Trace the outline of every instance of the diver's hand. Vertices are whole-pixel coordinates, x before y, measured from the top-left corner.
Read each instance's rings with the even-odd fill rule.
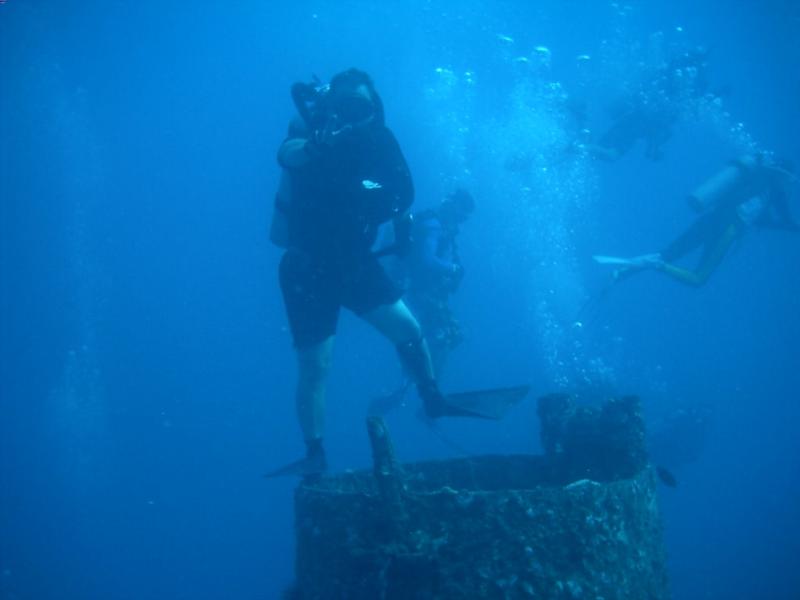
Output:
[[[333,148],[343,140],[349,137],[353,130],[353,125],[348,123],[342,124],[335,116],[328,119],[323,127],[313,132],[311,138],[313,145],[322,150]]]
[[[329,153],[335,146],[338,141],[338,131],[326,124],[326,127],[313,131],[305,144],[304,148],[309,157],[313,159],[319,158]]]

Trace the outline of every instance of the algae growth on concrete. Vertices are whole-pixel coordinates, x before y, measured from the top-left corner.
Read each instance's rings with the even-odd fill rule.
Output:
[[[655,476],[647,460],[638,400],[631,397],[613,400],[598,408],[576,407],[569,396],[553,395],[539,399],[539,412],[544,455],[485,456],[401,465],[396,462],[388,430],[380,418],[367,420],[375,465],[372,471],[344,473],[302,483],[296,491],[297,581],[290,596],[305,599],[410,599],[483,598],[604,599],[659,600],[669,598]]]

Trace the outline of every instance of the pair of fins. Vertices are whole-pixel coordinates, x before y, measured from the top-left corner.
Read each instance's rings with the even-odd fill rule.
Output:
[[[472,418],[488,420],[500,420],[504,418],[511,408],[523,400],[531,390],[529,385],[516,386],[458,393],[444,396],[444,402],[440,409],[439,417],[451,417]],[[327,464],[323,453],[317,456],[304,458],[265,474],[264,478],[271,478],[287,476],[297,476],[307,478],[319,476],[327,470]]]

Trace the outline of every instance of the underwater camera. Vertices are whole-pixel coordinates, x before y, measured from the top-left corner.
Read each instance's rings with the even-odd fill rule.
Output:
[[[299,114],[309,129],[314,130],[318,128],[324,123],[325,117],[325,102],[330,90],[329,84],[323,84],[316,76],[311,83],[296,82],[291,87],[291,96]]]

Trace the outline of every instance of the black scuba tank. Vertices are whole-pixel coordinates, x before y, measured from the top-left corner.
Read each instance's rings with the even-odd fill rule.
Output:
[[[277,191],[274,197],[273,210],[269,233],[269,238],[272,243],[281,248],[287,248],[289,241],[289,219],[292,203],[292,188],[291,175],[286,168],[282,168]],[[287,137],[306,137],[308,129],[300,119],[294,117],[288,127]]]
[[[278,189],[275,195],[272,218],[270,226],[269,237],[270,241],[277,246],[284,249],[288,248],[289,242],[289,214],[291,207],[291,178],[286,169],[282,169]]]

